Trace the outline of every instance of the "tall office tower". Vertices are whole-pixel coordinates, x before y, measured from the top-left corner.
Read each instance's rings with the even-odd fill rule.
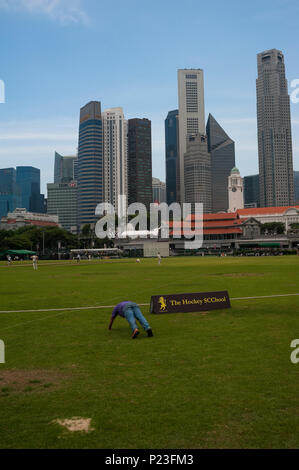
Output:
[[[75,163],[78,157],[72,156],[62,156],[56,152],[55,152],[54,175],[54,183],[56,184],[63,183],[67,183],[75,180]]]
[[[105,201],[111,203],[118,214],[118,195],[124,195],[127,199],[128,189],[128,177],[127,170],[128,148],[127,138],[128,130],[128,124],[124,117],[123,110],[122,108],[113,108],[105,110],[102,114],[103,124],[104,159],[105,191]]]
[[[212,212],[212,202],[211,179],[211,156],[208,150],[208,144],[206,135],[197,134],[188,136],[187,149],[184,157],[185,201],[187,203],[191,203],[192,213],[194,210],[194,203],[203,203],[203,212],[206,213]]]
[[[40,170],[36,168],[29,166],[20,166],[16,168],[16,181],[19,186],[21,190],[21,196],[22,200],[21,204],[22,208],[26,208],[27,211],[35,213],[45,213],[44,202],[44,196],[40,192]]]
[[[144,204],[149,211],[149,209],[152,202],[152,156],[151,133],[151,121],[147,119],[136,119],[138,118],[128,120],[128,203],[130,204],[136,202]]]
[[[166,186],[167,204],[169,205],[174,202],[177,202],[177,175],[178,153],[178,110],[169,111],[169,112],[165,121],[165,145],[166,167]]]
[[[260,187],[260,201],[261,207],[274,206],[285,206],[292,205],[294,201],[294,187],[290,107],[290,101],[288,93],[288,87],[285,75],[285,70],[284,57],[281,51],[274,49],[257,54],[258,69],[258,76],[256,84],[257,92],[257,118],[258,140]]]
[[[74,179],[76,182],[78,179],[78,155],[77,155],[73,163],[73,167]]]
[[[154,201],[151,202],[160,204],[158,203],[166,202],[166,184],[159,179],[153,177],[152,180],[153,200]]]
[[[97,219],[95,212],[96,207],[99,203],[104,202],[104,172],[103,149],[101,102],[92,101],[80,109],[79,141],[78,152],[78,222],[79,228],[86,224],[92,224],[96,223]]]
[[[208,150],[211,155],[212,188],[212,210],[214,213],[228,210],[228,178],[232,170],[235,166],[235,143],[227,134],[211,114],[209,114],[206,129],[208,140]]]
[[[299,171],[294,171],[294,184],[295,202],[297,204],[299,204]]]
[[[77,233],[77,185],[76,181],[72,181],[67,183],[51,183],[47,185],[47,191],[48,195],[47,202],[47,214],[58,215],[59,219],[59,222],[64,229],[72,232],[73,233]]]
[[[8,212],[13,212],[16,208],[20,208],[22,203],[20,187],[16,184],[16,170],[13,168],[6,168],[4,169],[0,169],[0,219],[8,214]]]
[[[187,147],[187,142],[190,135],[198,134],[205,135],[205,120],[204,97],[204,83],[203,70],[199,69],[180,69],[178,72],[178,92],[179,114],[179,148],[178,183],[177,188],[180,193],[176,195],[179,202],[183,203],[185,195],[184,178],[184,157]]]
[[[260,203],[259,182],[259,174],[255,175],[246,176],[243,178],[244,184],[244,203],[245,207],[260,207]]]

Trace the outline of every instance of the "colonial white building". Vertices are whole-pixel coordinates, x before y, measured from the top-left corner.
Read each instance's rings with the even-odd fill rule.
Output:
[[[13,212],[9,212],[6,217],[2,217],[0,225],[0,230],[15,230],[22,227],[31,225],[40,227],[55,226],[59,226],[59,217],[56,215],[43,214],[27,212],[27,210],[23,208],[16,208]]]
[[[299,205],[294,206],[273,207],[255,208],[250,208],[237,210],[238,215],[241,219],[246,218],[252,217],[262,223],[267,223],[280,222],[285,225],[285,229],[287,232],[290,228],[290,225],[295,223],[299,225]]]

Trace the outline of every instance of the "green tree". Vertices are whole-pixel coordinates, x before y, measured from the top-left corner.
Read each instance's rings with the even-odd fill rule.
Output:
[[[81,233],[83,236],[84,237],[88,238],[90,237],[92,232],[91,227],[91,225],[89,224],[85,224],[82,228]]]
[[[271,235],[280,234],[284,234],[285,230],[285,226],[284,223],[280,222],[274,222],[270,223],[263,223],[261,229],[263,234],[267,233]]]
[[[19,250],[29,250],[33,249],[34,252],[35,250],[34,246],[33,248],[31,242],[29,238],[25,235],[20,235],[16,234],[8,238],[8,244],[6,248],[6,249]]]

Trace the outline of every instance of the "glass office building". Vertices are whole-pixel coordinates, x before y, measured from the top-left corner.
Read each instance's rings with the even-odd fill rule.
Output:
[[[230,175],[231,171],[235,166],[235,146],[234,142],[226,133],[213,116],[209,114],[206,130],[208,141],[208,150],[211,155],[211,166],[212,188],[212,211],[215,213],[222,211],[227,211],[229,206],[228,197],[228,178]]]
[[[21,194],[21,207],[26,209],[27,211],[37,213],[45,213],[44,196],[40,192],[40,170],[36,168],[29,166],[21,166],[16,168],[16,180],[17,184],[20,188]]]
[[[0,219],[8,214],[8,212],[13,212],[17,208],[21,206],[21,192],[19,187],[16,182],[16,170],[13,168],[6,168],[4,169],[0,169]]]
[[[166,202],[166,184],[159,179],[154,177],[153,176],[152,181],[153,199],[153,203],[161,203]]]
[[[66,230],[76,233],[77,231],[77,183],[74,181],[68,183],[48,184],[47,186],[48,196],[47,203],[48,207],[47,210],[48,214],[57,215],[59,216],[59,224]]]
[[[104,172],[103,149],[103,135],[101,109],[101,102],[92,101],[80,109],[79,140],[77,172],[78,184],[78,225],[81,227],[86,224],[94,224],[98,219],[95,214],[96,207],[99,203],[104,202]]]
[[[259,175],[257,174],[257,175],[244,176],[244,205],[247,206],[256,207],[260,207],[260,203],[259,182]]]
[[[61,156],[59,153],[55,152],[54,176],[54,184],[64,183],[68,183],[76,179],[75,175],[77,156]]]
[[[147,119],[130,119],[128,122],[128,200],[129,204],[136,202],[144,204],[149,211],[149,209],[153,199],[152,190],[152,157],[151,134],[151,121]]]
[[[177,202],[177,176],[178,154],[178,110],[169,111],[169,112],[165,121],[165,146],[166,168],[166,194],[167,202],[169,205],[174,202]]]

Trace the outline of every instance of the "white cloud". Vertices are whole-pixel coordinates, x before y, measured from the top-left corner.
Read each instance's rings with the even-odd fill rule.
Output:
[[[28,165],[36,167],[41,169],[41,184],[42,192],[46,194],[46,184],[53,181],[54,153],[56,151],[63,155],[75,155],[77,150],[78,142],[78,124],[77,119],[68,118],[23,121],[19,120],[0,122],[0,168]]]
[[[69,141],[73,139],[76,139],[77,135],[75,134],[65,134],[45,133],[47,132],[41,133],[31,133],[27,132],[29,133],[19,133],[21,134],[14,133],[2,135],[0,133],[0,141],[29,141],[27,140],[38,141],[42,140],[51,141]]]
[[[88,23],[88,16],[81,6],[81,0],[0,0],[0,9],[16,12],[21,11],[31,14],[42,14],[54,20],[57,20],[64,24],[75,23]]]
[[[75,142],[78,138],[78,124],[75,119],[61,118],[63,119],[51,120],[52,119],[44,120],[21,121],[13,120],[15,121],[0,122],[0,141],[4,141],[8,143],[12,143],[15,141],[45,141],[49,142],[56,141],[64,141]]]

